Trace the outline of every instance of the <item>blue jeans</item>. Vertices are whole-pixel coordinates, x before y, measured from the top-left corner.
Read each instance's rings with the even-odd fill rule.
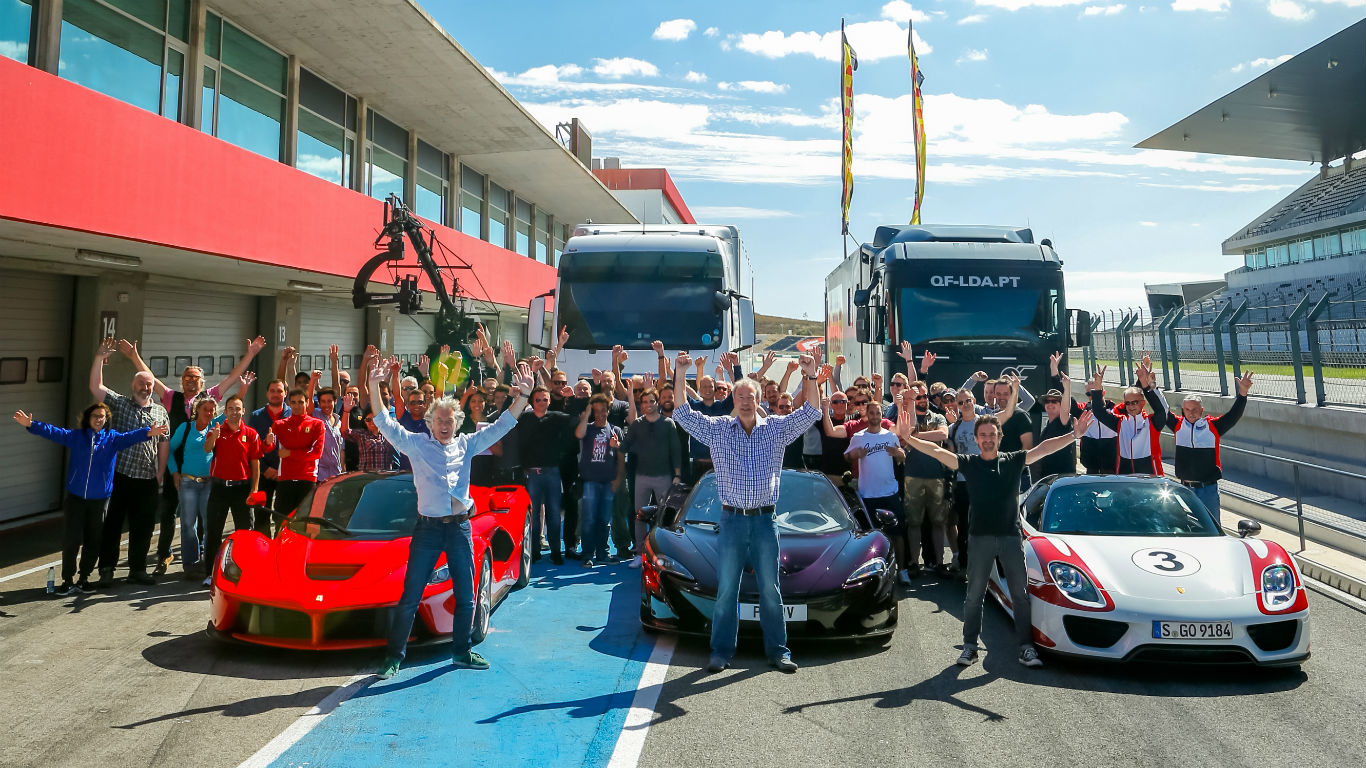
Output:
[[[387,649],[389,657],[402,661],[420,601],[440,555],[445,552],[450,573],[454,599],[451,648],[453,658],[462,656],[469,651],[475,604],[473,552],[469,521],[444,523],[440,519],[420,515],[411,540],[402,595],[394,613],[389,633]]]
[[[561,495],[563,491],[559,469],[554,467],[528,469],[526,475],[526,488],[530,497],[531,505],[529,512],[533,520],[532,546],[538,550],[538,543],[543,535],[549,540],[552,555],[561,555]],[[542,532],[540,512],[544,509],[546,531]]]
[[[746,564],[752,565],[759,594],[760,620],[767,656],[772,661],[788,655],[785,615],[779,584],[779,538],[772,515],[744,516],[723,510],[719,536],[718,594],[712,618],[711,651],[713,656],[728,661],[735,655],[738,637],[740,581]]]
[[[212,484],[208,482],[199,483],[182,479],[178,490],[179,498],[179,514],[181,530],[181,556],[184,569],[190,570],[198,567],[202,559],[201,549],[207,526],[207,505]]]
[[[1216,482],[1196,488],[1190,489],[1194,494],[1206,507],[1214,517],[1217,524],[1220,513],[1220,497],[1217,484]]]
[[[611,482],[583,481],[583,494],[580,515],[582,535],[582,550],[584,559],[598,559],[604,561],[608,558],[608,525],[612,518],[614,495]]]

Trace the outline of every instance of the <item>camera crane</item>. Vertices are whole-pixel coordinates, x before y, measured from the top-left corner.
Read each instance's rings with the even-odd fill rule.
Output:
[[[443,267],[437,264],[433,256],[433,246],[438,245],[434,231],[422,224],[404,205],[397,195],[391,194],[384,202],[384,225],[373,246],[381,252],[369,259],[357,274],[353,286],[353,306],[357,309],[386,304],[397,304],[400,314],[413,315],[422,309],[422,295],[416,273],[394,277],[394,293],[370,293],[367,286],[374,274],[382,265],[389,264],[391,270],[422,270],[431,282],[442,307],[458,318],[463,317],[463,311],[451,298],[460,295],[458,280],[452,277],[451,290],[447,290],[442,272]],[[410,243],[417,254],[417,266],[398,264],[404,260],[405,237]],[[473,270],[471,266],[462,264],[457,266],[446,265],[445,269],[460,269]]]

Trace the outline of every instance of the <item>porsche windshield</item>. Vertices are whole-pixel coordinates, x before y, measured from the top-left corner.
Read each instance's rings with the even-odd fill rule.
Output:
[[[323,487],[327,493],[320,513],[313,502],[317,490],[302,502],[290,525],[293,530],[311,538],[329,540],[342,539],[387,540],[410,536],[417,521],[417,496],[411,473],[389,475],[363,474],[344,479]],[[350,531],[350,535],[328,525],[311,524],[301,519],[305,514],[322,517]]]
[[[1162,536],[1185,537],[1222,536],[1223,532],[1208,510],[1188,488],[1168,482],[1099,482],[1054,485],[1046,501],[1039,530],[1044,533],[1108,536]]]
[[[781,534],[794,535],[820,535],[838,531],[853,530],[854,523],[837,491],[823,475],[783,471],[781,476],[779,500],[776,506],[775,525]],[[721,524],[722,508],[716,493],[715,474],[708,474],[701,479],[690,500],[685,523]]]
[[[648,349],[653,340],[661,340],[667,348],[712,349],[720,345],[724,318],[716,302],[717,293],[724,289],[724,276],[720,256],[714,253],[641,252],[637,253],[592,252],[564,254],[560,267],[558,310],[560,324],[569,330],[568,349],[609,349],[617,343],[629,349]]]

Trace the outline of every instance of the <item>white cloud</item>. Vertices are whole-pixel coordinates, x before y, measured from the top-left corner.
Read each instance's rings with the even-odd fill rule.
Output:
[[[1306,8],[1293,0],[1271,0],[1268,4],[1268,10],[1271,15],[1288,20],[1301,21],[1308,19],[1313,15],[1313,11]]]
[[[704,30],[703,34],[708,37],[717,37],[720,33],[720,29],[714,26],[710,26]]]
[[[793,212],[786,210],[757,208],[742,206],[700,206],[689,209],[701,220],[727,221],[732,220],[783,218],[797,216]]]
[[[730,82],[722,81],[717,83],[717,89],[724,91],[744,91],[756,93],[771,94],[783,93],[787,91],[789,86],[785,84],[778,84],[771,81],[746,81]]]
[[[600,76],[615,79],[631,76],[655,77],[659,74],[658,68],[653,64],[643,60],[627,57],[619,57],[607,59],[600,58],[596,59],[593,71]]]
[[[955,61],[960,64],[967,62],[982,62],[987,60],[989,52],[985,49],[969,49]]]
[[[982,14],[973,14],[958,20],[957,24],[962,25],[980,23],[988,19],[987,15]]]
[[[1155,227],[1159,225],[1155,222],[1149,221],[1138,221],[1139,225],[1145,227]]]
[[[690,70],[684,77],[687,82],[696,83],[703,83],[707,82],[707,76],[706,74]]]
[[[1069,306],[1099,310],[1106,310],[1130,307],[1147,307],[1146,284],[1160,284],[1216,280],[1223,279],[1223,274],[1192,272],[1164,271],[1085,271],[1069,269],[1067,273],[1067,297]],[[1209,253],[1199,252],[1190,254],[1191,261],[1209,262]]]
[[[739,36],[734,46],[741,50],[768,58],[781,58],[791,55],[809,55],[828,61],[840,61],[840,34],[839,30],[823,33],[811,31],[785,33],[779,30],[771,30],[760,33],[746,33]],[[895,21],[880,20],[848,24],[846,30],[849,41],[861,62],[906,56],[906,30]],[[925,56],[934,49],[916,31],[912,33],[918,56]]]
[[[27,43],[23,42],[4,40],[0,40],[0,56],[17,60],[22,62],[27,60]]]
[[[1180,12],[1200,11],[1209,12],[1223,12],[1229,10],[1229,0],[1175,0],[1171,4],[1172,10]]]
[[[1083,16],[1092,16],[1103,15],[1107,16],[1122,13],[1127,6],[1123,4],[1114,4],[1116,5],[1092,6],[1086,7],[1083,11]]]
[[[585,82],[572,79],[580,76],[586,71],[580,66],[575,64],[536,66],[518,74],[505,73],[488,67],[488,72],[505,87],[526,89],[542,93],[581,93],[585,92],[626,93],[644,93],[661,96],[689,97],[698,95],[697,91],[681,88],[625,82]]]
[[[681,41],[687,39],[691,32],[695,31],[697,26],[693,20],[684,18],[662,21],[652,33],[652,38],[656,40],[675,41]]]
[[[1082,4],[1088,0],[975,0],[976,5],[996,7],[1011,11],[1016,11],[1026,7],[1058,7]]]
[[[1221,184],[1214,182],[1199,184],[1165,184],[1146,182],[1140,182],[1141,186],[1151,187],[1213,192],[1246,193],[1287,190],[1297,188],[1300,183],[1284,184]]]
[[[1236,73],[1248,68],[1255,70],[1257,69],[1273,67],[1285,62],[1292,58],[1293,54],[1284,54],[1276,57],[1268,57],[1258,58],[1246,63],[1240,63],[1231,68],[1232,72]]]
[[[910,3],[903,0],[892,0],[881,7],[881,18],[899,22],[909,20],[915,23],[922,23],[930,21],[929,14],[914,8]]]
[[[582,67],[572,63],[564,65],[545,65],[531,68],[516,76],[518,82],[527,84],[538,83],[557,83],[566,79],[580,76],[583,71]]]

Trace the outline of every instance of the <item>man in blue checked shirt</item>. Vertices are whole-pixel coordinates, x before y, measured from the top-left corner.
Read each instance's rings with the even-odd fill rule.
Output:
[[[469,517],[474,506],[468,490],[471,458],[490,447],[514,428],[535,381],[528,366],[522,363],[514,383],[519,389],[515,400],[491,427],[474,433],[457,435],[464,413],[458,400],[448,397],[437,399],[424,414],[430,433],[416,433],[401,427],[383,406],[374,410],[374,421],[384,438],[411,461],[419,515],[411,540],[403,591],[393,617],[388,640],[387,656],[377,675],[383,680],[393,676],[400,668],[421,596],[442,551],[446,554],[455,602],[452,626],[452,666],[462,669],[488,669],[488,661],[469,648],[474,612],[474,561]],[[377,392],[380,380],[400,365],[395,357],[368,370],[372,392]]]
[[[797,668],[786,645],[785,615],[779,584],[779,539],[774,520],[784,449],[820,419],[820,411],[811,404],[818,401],[816,361],[807,354],[799,358],[805,401],[801,408],[788,415],[764,417],[759,414],[760,384],[748,377],[736,382],[733,394],[736,414],[729,416],[703,416],[685,402],[674,408],[673,419],[710,450],[723,512],[719,535],[718,593],[712,620],[711,647],[708,672],[722,672],[735,653],[738,639],[739,585],[746,564],[752,565],[759,593],[760,619],[767,655],[772,665],[784,673],[795,673]],[[693,361],[681,351],[675,361],[675,391],[685,391],[685,373]]]

